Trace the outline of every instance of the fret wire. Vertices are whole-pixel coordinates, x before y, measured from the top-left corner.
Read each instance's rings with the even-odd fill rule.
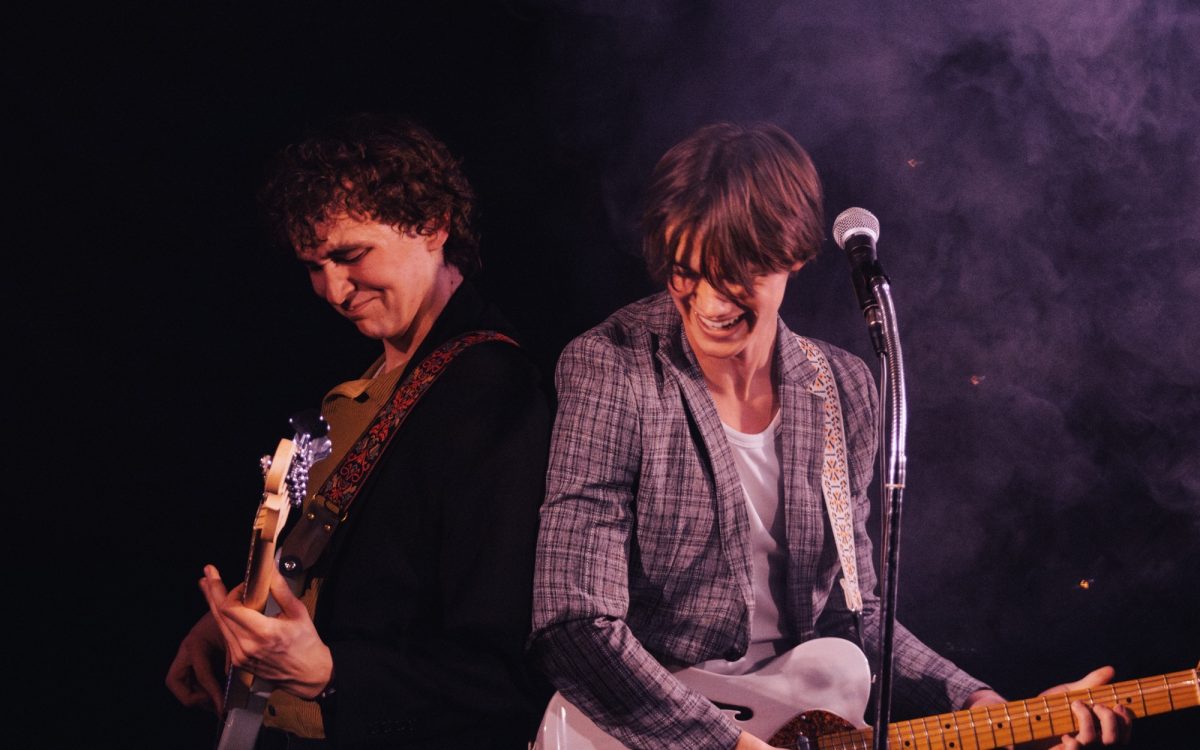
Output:
[[[918,742],[916,724],[915,720],[903,722],[908,730],[908,743],[905,747],[915,750],[919,747]]]
[[[933,750],[932,737],[928,724],[928,717],[922,717],[919,721],[923,731],[926,750]]]
[[[981,749],[986,746],[981,742],[978,731],[978,723],[976,720],[975,715],[969,708],[968,710],[960,712],[966,719],[971,730],[975,747]]]
[[[1032,721],[1032,711],[1028,699],[1020,701],[1023,711],[1023,715],[1026,721],[1030,737],[1030,740],[1037,739],[1039,736],[1035,730]]]
[[[1167,680],[1165,675],[1160,677],[1163,684],[1166,696],[1170,705],[1170,710],[1175,710],[1176,708],[1170,688],[1169,682]]]
[[[1048,726],[1050,730],[1045,733],[1038,736],[1041,737],[1049,737],[1055,734],[1052,721],[1050,717],[1050,706],[1046,696],[1040,696],[1034,700],[1041,704],[1041,712],[1035,711],[1033,715],[1034,720],[1038,722],[1039,729]],[[1047,724],[1040,723],[1044,718],[1047,722]]]
[[[1062,693],[1055,696],[1061,700],[1063,704],[1062,708],[1051,712],[1052,726],[1053,729],[1054,713],[1060,713],[1062,722],[1063,720],[1069,728],[1065,731],[1056,731],[1055,735],[1067,734],[1074,733],[1078,729],[1075,723],[1074,715],[1070,707],[1072,699],[1068,694]]]
[[[1143,685],[1144,701],[1146,705],[1147,714],[1153,715],[1173,710],[1173,701],[1164,678],[1146,678],[1138,682]]]
[[[1114,703],[1126,706],[1138,716],[1143,716],[1147,715],[1146,707],[1144,702],[1140,685],[1137,681],[1119,683],[1114,690]],[[1142,707],[1140,711],[1137,710],[1133,700],[1135,697]]]
[[[1008,741],[1002,743],[1006,745],[1016,744],[1017,740],[1010,713],[1008,703],[1004,703],[999,706],[1004,715],[1004,719],[1000,725],[1002,729],[1006,729],[1007,734],[1006,738]]]
[[[905,721],[894,724],[898,741],[901,742],[904,748],[914,748],[916,744],[916,738],[915,731],[913,730],[911,721]],[[904,739],[904,730],[908,729],[908,739]]]
[[[993,717],[990,709],[985,708],[984,715],[987,721],[987,727],[991,737],[991,747],[998,747],[1002,744],[998,740],[995,729]]]
[[[953,712],[947,714],[950,720],[946,727],[948,730],[952,725],[954,734],[954,738],[949,746],[958,750],[963,750],[963,745],[962,736],[958,725],[957,714]]]

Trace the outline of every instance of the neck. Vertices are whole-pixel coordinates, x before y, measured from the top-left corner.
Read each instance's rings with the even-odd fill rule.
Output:
[[[758,347],[749,346],[736,356],[725,358],[712,357],[695,352],[707,388],[722,421],[737,431],[755,434],[767,428],[779,407],[773,365],[775,334],[773,329],[770,338]]]
[[[741,399],[749,397],[761,389],[764,384],[773,385],[772,379],[775,336],[775,330],[771,329],[770,336],[759,342],[753,342],[735,356],[729,357],[711,357],[697,350],[693,350],[708,388],[712,393]]]
[[[439,318],[447,303],[463,282],[463,277],[457,267],[447,264],[439,274],[432,291],[420,313],[413,322],[412,326],[401,335],[393,338],[383,339],[384,363],[380,373],[385,373],[405,366],[424,341],[429,332]]]

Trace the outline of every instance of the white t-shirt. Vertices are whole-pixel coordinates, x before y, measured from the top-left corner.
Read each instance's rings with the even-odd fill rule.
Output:
[[[784,528],[784,514],[781,502],[783,487],[780,456],[782,451],[781,412],[777,413],[764,432],[756,434],[743,433],[722,424],[732,451],[746,501],[749,519],[752,562],[752,584],[754,595],[749,648],[741,659],[731,662],[719,658],[696,665],[701,669],[726,674],[741,674],[752,671],[765,661],[792,646],[779,605],[785,600],[786,566],[786,542]]]

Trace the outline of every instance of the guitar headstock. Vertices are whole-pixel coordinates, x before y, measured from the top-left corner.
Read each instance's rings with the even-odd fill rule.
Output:
[[[306,495],[309,472],[313,464],[328,457],[332,450],[332,444],[328,436],[329,426],[325,419],[315,410],[305,410],[292,416],[288,421],[295,433],[293,440],[296,450],[287,473],[286,481],[289,500],[293,506],[299,507]]]
[[[328,435],[328,424],[315,410],[298,414],[289,420],[295,432],[293,439],[281,439],[274,454],[262,458],[260,462],[264,479],[263,495],[256,514],[251,536],[251,549],[248,561],[243,600],[246,606],[262,611],[266,603],[269,581],[268,571],[275,554],[275,546],[286,525],[291,508],[300,506],[303,502],[312,465],[330,455],[332,446]]]

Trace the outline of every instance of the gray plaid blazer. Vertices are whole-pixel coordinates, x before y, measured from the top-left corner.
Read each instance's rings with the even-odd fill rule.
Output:
[[[559,399],[538,541],[531,650],[558,690],[608,732],[632,748],[732,748],[739,731],[712,703],[681,685],[668,670],[715,658],[738,659],[748,647],[752,599],[749,522],[740,480],[718,416],[671,300],[662,292],[628,306],[569,344],[559,360],[556,376]],[[816,372],[781,319],[775,357],[783,416],[782,470],[788,559],[786,600],[781,608],[797,641],[808,640],[849,619],[836,578],[841,571],[822,498],[823,393],[812,390]],[[816,342],[829,359],[842,399],[851,487],[855,499],[856,549],[864,598],[863,638],[868,645],[878,642],[878,617],[875,571],[865,524],[870,509],[866,493],[874,470],[876,397],[872,377],[862,360],[827,344]],[[959,707],[970,692],[984,686],[929,649],[905,629],[896,628],[894,695],[933,713]]]

